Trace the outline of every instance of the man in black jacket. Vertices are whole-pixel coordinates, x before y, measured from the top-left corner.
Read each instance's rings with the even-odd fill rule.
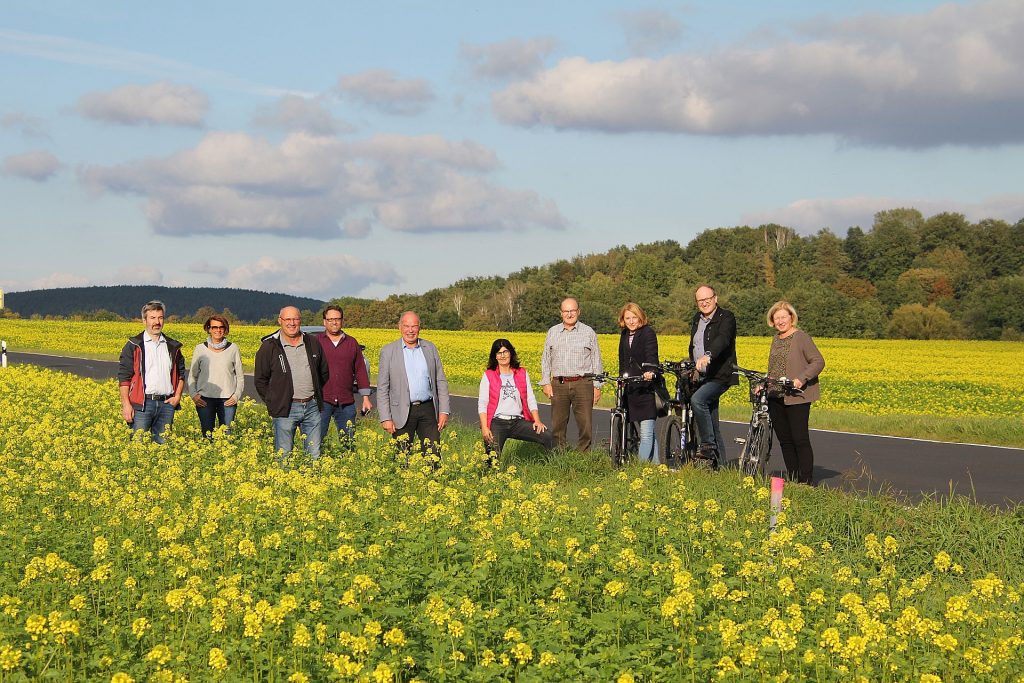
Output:
[[[691,323],[690,357],[705,380],[692,396],[691,402],[701,441],[701,453],[706,456],[710,455],[713,448],[716,466],[724,465],[726,458],[724,440],[720,432],[719,417],[719,401],[722,394],[731,386],[738,384],[738,378],[732,373],[736,360],[736,323],[734,315],[729,311],[718,307],[716,292],[710,285],[703,285],[694,292],[698,310]]]
[[[320,456],[321,431],[322,389],[329,376],[328,365],[316,336],[302,333],[300,311],[294,307],[284,307],[279,314],[279,331],[264,337],[255,359],[254,381],[257,392],[266,405],[274,426],[274,449],[282,458],[292,451],[296,426],[305,437],[304,450],[314,461]]]

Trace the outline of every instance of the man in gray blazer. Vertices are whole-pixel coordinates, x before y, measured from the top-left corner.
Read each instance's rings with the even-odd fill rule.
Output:
[[[382,427],[395,438],[406,435],[410,444],[414,434],[420,439],[421,450],[426,453],[428,441],[434,453],[438,454],[437,445],[450,413],[450,400],[447,381],[437,349],[433,343],[419,338],[420,320],[416,312],[408,311],[401,316],[399,324],[401,338],[384,346],[380,354],[377,383],[378,410]]]

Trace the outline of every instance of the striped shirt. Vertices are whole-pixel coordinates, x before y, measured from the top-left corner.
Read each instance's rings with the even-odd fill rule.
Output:
[[[601,355],[596,333],[592,328],[582,322],[578,322],[570,329],[566,329],[564,324],[555,325],[547,331],[542,359],[541,385],[551,384],[553,379],[559,377],[575,377],[590,373],[598,374],[603,371]],[[595,381],[595,387],[601,384]]]

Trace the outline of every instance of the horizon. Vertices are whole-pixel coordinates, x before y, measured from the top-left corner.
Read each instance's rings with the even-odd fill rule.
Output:
[[[865,2],[827,6],[802,0],[774,3],[650,2],[640,6],[616,0],[550,6],[536,1],[512,6],[428,7],[406,0],[353,8],[320,1],[284,10],[273,3],[218,3],[201,10],[105,2],[86,5],[15,0],[0,23],[4,92],[0,110],[0,196],[4,201],[2,290],[11,293],[78,286],[226,287],[322,299],[418,294],[471,277],[487,277],[624,246],[672,239],[684,245],[706,229],[775,222],[811,235],[826,227],[842,238],[851,225],[869,229],[875,212],[907,206],[927,216],[946,211],[1016,222],[1024,215],[1018,171],[1024,160],[1023,6],[1018,0]]]

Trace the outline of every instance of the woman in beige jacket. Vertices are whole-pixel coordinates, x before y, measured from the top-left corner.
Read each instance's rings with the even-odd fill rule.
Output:
[[[768,376],[775,378],[788,377],[799,392],[772,391],[769,395],[769,409],[775,433],[779,441],[786,467],[790,476],[798,482],[813,485],[813,453],[809,433],[809,415],[811,403],[820,397],[819,375],[825,366],[824,359],[809,335],[797,328],[798,314],[791,304],[785,301],[778,301],[770,308],[766,316],[768,324],[778,331],[771,344],[768,367]]]

